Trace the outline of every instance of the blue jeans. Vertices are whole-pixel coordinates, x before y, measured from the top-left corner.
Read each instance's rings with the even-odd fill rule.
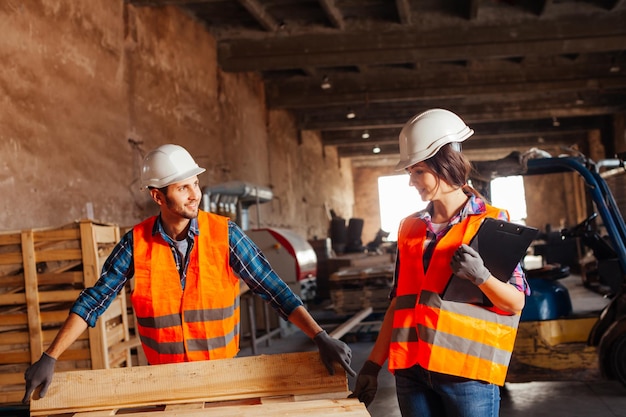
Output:
[[[499,386],[489,383],[428,371],[417,365],[411,368],[396,370],[395,375],[397,395],[401,413],[403,417],[495,417],[499,416],[500,398]]]

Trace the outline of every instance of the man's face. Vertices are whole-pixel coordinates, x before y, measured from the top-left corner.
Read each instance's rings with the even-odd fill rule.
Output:
[[[197,217],[201,198],[201,192],[197,175],[186,180],[169,185],[167,190],[167,194],[164,195],[164,205],[161,205],[161,211],[166,210],[175,215],[188,219],[192,219]]]

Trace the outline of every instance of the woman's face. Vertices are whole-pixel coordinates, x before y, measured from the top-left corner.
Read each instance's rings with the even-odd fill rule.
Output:
[[[441,179],[435,175],[435,174],[424,162],[420,162],[406,169],[410,179],[409,181],[409,185],[414,187],[418,192],[423,201],[431,201],[436,200],[440,192],[440,187],[442,183]]]

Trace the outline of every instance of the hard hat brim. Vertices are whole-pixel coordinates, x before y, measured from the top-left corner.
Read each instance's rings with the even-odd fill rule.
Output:
[[[197,166],[186,172],[172,177],[159,180],[153,180],[144,185],[144,189],[151,187],[158,188],[162,188],[178,182],[184,181],[190,178],[201,174],[207,170],[198,166]]]
[[[395,167],[395,171],[400,171],[418,163],[426,160],[434,156],[439,150],[443,146],[449,143],[462,143],[474,134],[474,130],[466,126],[463,130],[453,135],[448,135],[440,138],[430,147],[419,152],[408,155],[408,157],[400,160]],[[450,139],[454,136],[454,140]]]

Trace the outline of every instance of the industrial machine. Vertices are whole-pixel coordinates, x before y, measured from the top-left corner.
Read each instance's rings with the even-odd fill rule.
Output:
[[[202,210],[222,215],[230,218],[238,224],[245,232],[249,227],[249,208],[253,205],[257,205],[271,201],[273,197],[273,192],[269,188],[241,181],[231,181],[211,186],[207,186],[202,189],[202,197],[201,206]],[[259,214],[257,209],[257,224],[260,224]]]
[[[600,167],[613,167],[624,168],[624,159],[614,159],[595,162],[583,156],[551,157],[525,160],[517,155],[500,160],[474,164],[482,178],[513,175],[544,175],[563,172],[576,172],[583,178],[594,210],[588,218],[574,228],[561,231],[562,239],[578,238],[592,249],[597,260],[598,279],[612,289],[609,303],[598,313],[578,314],[573,310],[568,290],[558,281],[568,273],[557,267],[552,274],[535,274],[527,270],[532,293],[528,298],[522,315],[507,381],[516,382],[543,380],[587,380],[597,378],[599,373],[609,379],[615,379],[626,385],[626,225],[613,196],[605,181],[600,174]],[[601,222],[607,236],[602,236],[596,218]]]
[[[309,242],[291,230],[276,228],[262,228],[247,231],[248,236],[256,243],[280,277],[289,285],[291,289],[305,301],[310,301],[314,299],[316,294],[317,255]]]

